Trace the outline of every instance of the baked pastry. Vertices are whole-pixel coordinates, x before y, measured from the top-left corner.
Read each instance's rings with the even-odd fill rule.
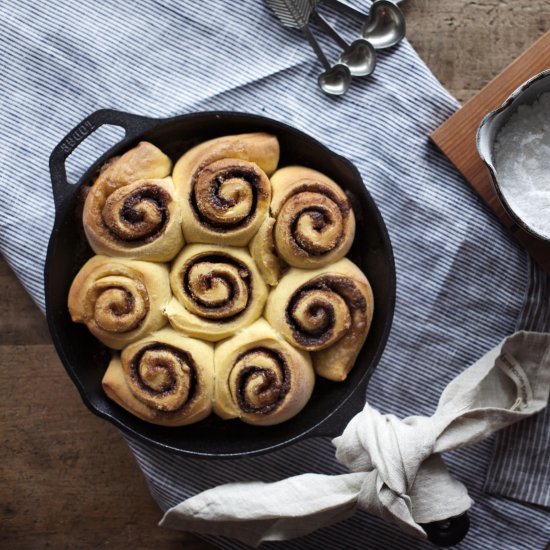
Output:
[[[68,299],[68,309],[74,322],[84,323],[97,338],[106,345],[114,349],[119,349],[162,327],[167,322],[162,312],[172,296],[170,291],[168,267],[164,264],[117,258],[98,255],[87,261],[76,276],[70,288]]]
[[[271,187],[268,176],[275,171],[279,158],[279,144],[276,137],[263,133],[251,133],[218,138],[201,143],[184,154],[176,163],[173,173],[173,179],[180,199],[183,216],[183,230],[185,239],[192,243],[213,243],[237,246],[246,246],[267,215],[271,198]]]
[[[175,194],[173,183],[170,177],[171,160],[155,146],[147,142],[142,142],[122,156],[108,162],[92,186],[86,198],[83,214],[83,226],[88,240],[93,250],[98,254],[156,261],[170,261],[183,246],[183,236],[181,228],[181,213]]]
[[[271,207],[271,213],[276,219],[274,234],[275,243],[278,255],[291,266],[310,269],[327,265],[344,257],[351,247],[355,233],[355,217],[347,196],[337,183],[320,172],[302,166],[289,166],[278,170],[271,179],[273,197]]]
[[[336,263],[316,270],[303,270],[292,267],[268,297],[265,315],[270,324],[284,336],[286,340],[294,346],[311,352],[313,364],[317,374],[334,381],[344,381],[351,369],[369,331],[374,307],[372,291],[368,280],[359,268],[345,257]]]
[[[186,246],[174,261],[170,274],[170,282],[174,296],[165,311],[173,327],[189,335],[211,341],[218,341],[231,335],[255,321],[261,315],[267,296],[267,288],[254,262],[246,249],[242,248],[197,244]]]
[[[275,219],[269,215],[262,224],[257,232],[249,243],[249,250],[265,282],[271,286],[276,286],[281,275],[284,265],[276,255],[273,234]]]
[[[167,426],[181,426],[197,422],[209,415],[212,409],[212,402],[214,383],[214,353],[212,344],[189,338],[170,328],[165,328],[125,347],[120,356],[113,357],[101,383],[106,393],[111,399],[136,416],[151,423]]]
[[[171,174],[171,159],[153,144],[144,142],[106,163],[87,194],[82,221],[88,241],[98,255],[88,261],[73,280],[67,301],[72,320],[84,324],[105,345],[122,353],[115,353],[101,381],[107,396],[143,421],[165,426],[181,426],[202,420],[213,411],[224,420],[237,418],[249,424],[265,426],[283,423],[299,413],[311,397],[316,374],[337,382],[346,379],[367,336],[373,316],[373,298],[369,281],[346,256],[355,236],[355,217],[347,196],[334,180],[315,170],[301,166],[290,166],[277,170],[280,144],[274,135],[258,132],[216,138],[198,144],[179,158]]]
[[[224,419],[239,418],[246,423],[258,425],[272,425],[281,423],[293,417],[305,406],[312,394],[315,376],[308,353],[294,348],[290,345],[263,319],[259,319],[253,324],[232,337],[218,344],[215,349],[215,379],[214,412]]]

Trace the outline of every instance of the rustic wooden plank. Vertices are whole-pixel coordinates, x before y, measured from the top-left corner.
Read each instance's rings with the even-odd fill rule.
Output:
[[[450,118],[433,133],[431,138],[461,172],[475,190],[505,226],[540,265],[550,273],[550,243],[535,237],[516,225],[514,221],[506,212],[497,197],[488,172],[477,151],[476,144],[476,133],[480,122],[485,115],[499,106],[521,84],[544,69],[550,68],[550,32],[547,32],[535,43],[466,103],[457,113]]]
[[[41,548],[46,539],[52,548],[139,548],[181,548],[183,544],[196,540],[190,535],[156,527],[161,514],[148,492],[146,484],[132,455],[118,431],[109,424],[91,414],[81,401],[76,390],[68,378],[51,345],[0,345],[0,387],[9,389],[4,398],[8,397],[9,407],[0,411],[0,432],[3,436],[0,458],[1,499],[0,546],[13,549]],[[196,549],[209,547],[198,543],[187,547]]]
[[[406,0],[400,4],[407,17],[408,39],[422,58],[447,89],[461,102],[468,100],[547,31],[550,29],[550,3],[546,0],[449,0],[442,1],[425,0]]]
[[[5,261],[0,257],[0,294],[1,298],[0,303],[0,345],[9,344],[13,345],[24,344],[28,345],[39,344],[46,344],[50,342],[50,338],[45,318],[39,314],[35,303],[19,284],[14,284],[14,275]]]
[[[0,384],[3,402],[0,412],[0,431],[3,443],[0,448],[0,547],[25,550],[32,548],[148,548],[204,550],[212,547],[191,535],[156,527],[161,513],[149,494],[145,481],[132,455],[118,431],[108,423],[92,415],[84,405],[62,366],[50,342],[44,318],[0,256],[0,289],[2,293],[0,325],[2,336],[0,347]]]

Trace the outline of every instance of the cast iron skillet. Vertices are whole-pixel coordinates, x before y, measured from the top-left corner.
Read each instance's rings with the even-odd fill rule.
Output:
[[[363,408],[368,381],[380,358],[390,331],[394,308],[396,280],[392,248],[384,222],[372,198],[366,189],[356,168],[344,158],[334,153],[306,134],[287,125],[264,117],[236,112],[202,112],[165,119],[154,119],[111,110],[99,110],[92,114],[71,131],[54,149],[49,160],[56,214],[45,266],[45,285],[47,320],[54,344],[65,368],[79,391],[84,402],[93,413],[109,421],[132,437],[165,450],[195,457],[244,457],[276,450],[307,437],[339,435],[352,417]],[[318,378],[312,398],[301,413],[286,423],[265,428],[250,426],[238,421],[222,421],[213,415],[197,424],[176,428],[156,426],[138,419],[108,399],[102,390],[101,379],[111,355],[110,351],[92,336],[84,326],[71,321],[66,304],[70,284],[83,263],[93,254],[83,234],[80,211],[83,187],[91,184],[100,167],[107,159],[120,154],[143,140],[153,142],[174,160],[193,145],[212,137],[264,130],[277,136],[281,145],[281,166],[296,164],[312,167],[335,179],[350,196],[357,220],[356,238],[349,256],[369,278],[375,298],[375,312],[370,333],[347,380],[338,384]],[[125,137],[94,163],[76,185],[68,184],[64,162],[83,140],[104,124],[118,126],[125,130]],[[443,538],[448,542],[449,531],[447,527]]]
[[[127,433],[145,442],[185,454],[196,456],[248,456],[277,449],[306,437],[340,434],[350,418],[363,407],[367,382],[383,350],[391,325],[395,296],[395,271],[391,246],[383,220],[353,165],[308,136],[286,125],[262,117],[239,113],[206,112],[181,116],[165,120],[156,120],[114,111],[102,110],[94,113],[73,130],[52,152],[50,164],[56,211],[56,218],[45,267],[47,316],[54,343],[66,369],[79,390],[84,401],[93,412],[112,422]],[[247,425],[239,421],[222,421],[213,415],[200,423],[179,428],[156,426],[140,420],[109,400],[102,391],[101,379],[110,357],[110,351],[93,337],[84,326],[71,322],[66,305],[70,284],[83,263],[92,255],[82,231],[79,207],[82,200],[80,187],[89,185],[105,160],[127,150],[141,140],[147,140],[158,146],[174,160],[194,144],[212,137],[260,130],[275,134],[281,143],[281,165],[298,164],[314,167],[333,178],[350,194],[357,220],[356,240],[349,256],[366,274],[372,285],[375,298],[375,314],[371,330],[355,366],[346,382],[338,384],[318,378],[313,395],[305,409],[296,417],[281,425],[262,428]],[[92,165],[76,186],[67,182],[64,163],[69,154],[94,130],[105,124],[120,126],[126,130],[126,136]]]

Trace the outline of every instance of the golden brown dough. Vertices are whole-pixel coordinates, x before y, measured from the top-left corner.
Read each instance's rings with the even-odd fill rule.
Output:
[[[268,216],[260,227],[258,231],[249,244],[249,249],[252,256],[257,265],[264,280],[269,286],[276,286],[284,268],[283,264],[277,256],[275,252],[275,247],[273,235],[273,231],[275,223],[275,219],[270,216]]]
[[[68,309],[74,322],[84,323],[99,340],[111,348],[119,349],[162,327],[166,322],[163,312],[171,297],[168,267],[164,264],[114,258],[98,255],[87,261],[76,276],[70,288],[68,299]]]
[[[268,176],[276,169],[279,158],[279,144],[276,137],[263,133],[251,133],[218,138],[201,143],[184,154],[176,163],[173,173],[173,178],[181,204],[183,219],[183,230],[186,241],[194,243],[212,243],[236,246],[246,246],[267,215],[271,198],[271,187]]]
[[[170,274],[170,282],[174,295],[165,312],[173,327],[189,335],[211,341],[218,341],[249,325],[261,315],[267,296],[267,288],[254,262],[246,249],[233,247],[195,244],[186,246],[174,262]]]
[[[102,171],[87,195],[83,215],[83,225],[88,240],[94,251],[98,254],[155,261],[167,261],[172,259],[183,246],[183,236],[181,228],[181,211],[176,199],[173,183],[169,175],[171,167],[171,160],[155,146],[147,142],[142,142],[122,156],[110,161]]]
[[[372,318],[374,305],[372,291],[368,280],[358,267],[349,260],[345,258],[332,265],[315,270],[304,270],[293,268],[282,278],[278,285],[270,294],[266,305],[265,316],[271,325],[283,335],[288,342],[297,347],[311,352],[314,367],[317,374],[334,381],[343,381],[353,366],[356,358],[367,336]]]
[[[355,233],[355,217],[347,196],[335,182],[320,172],[302,166],[288,166],[277,171],[271,178],[273,197],[271,207],[272,214],[276,219],[274,234],[275,243],[278,255],[289,264],[295,267],[311,269],[327,265],[344,257],[352,245]]]
[[[167,426],[180,426],[198,422],[210,414],[212,407],[214,380],[213,345],[187,337],[170,328],[165,328],[126,347],[119,356],[113,358],[104,376],[102,383],[104,390],[111,399],[136,416],[150,423]]]
[[[142,420],[162,426],[181,426],[197,422],[214,412],[223,419],[238,418],[248,424],[267,426],[289,421],[303,409],[312,395],[316,374],[333,381],[345,381],[370,331],[374,305],[370,283],[360,269],[346,258],[355,237],[355,217],[348,196],[337,183],[324,174],[303,166],[278,167],[280,151],[277,136],[256,132],[215,138],[198,144],[181,156],[173,168],[170,158],[150,142],[142,142],[124,154],[107,162],[90,188],[84,205],[83,225],[89,243],[97,254],[80,269],[69,290],[68,305],[73,322],[83,323],[104,344],[116,350],[102,380],[104,391],[113,401]]]
[[[292,348],[264,319],[259,319],[253,324],[234,336],[218,344],[215,350],[215,385],[214,412],[224,419],[239,418],[248,424],[263,425],[272,425],[281,423],[295,416],[308,402],[314,387],[314,374],[309,353]]]

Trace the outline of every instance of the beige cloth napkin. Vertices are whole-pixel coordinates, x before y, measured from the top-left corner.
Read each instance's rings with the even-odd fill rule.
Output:
[[[233,538],[254,546],[268,540],[284,540],[303,535],[348,517],[359,507],[398,525],[405,531],[422,539],[427,536],[420,524],[441,520],[462,514],[473,505],[465,486],[451,477],[439,453],[476,443],[498,430],[540,411],[548,402],[550,383],[550,334],[519,332],[509,337],[454,379],[442,393],[437,409],[432,417],[412,416],[402,420],[392,415],[383,415],[368,404],[350,422],[341,436],[334,439],[337,459],[349,468],[352,473],[334,476],[314,474],[306,474],[271,483],[253,482],[226,484],[203,492],[168,510],[159,525],[166,527]]]

